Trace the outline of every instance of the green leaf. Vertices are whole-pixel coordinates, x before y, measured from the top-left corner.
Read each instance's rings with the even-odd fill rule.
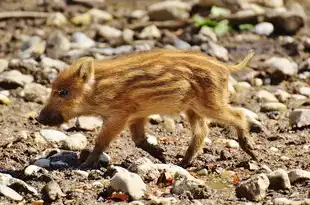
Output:
[[[213,20],[208,18],[204,18],[198,14],[196,14],[193,16],[194,24],[199,27],[203,26],[207,26],[213,28],[218,25],[218,22],[217,22]]]
[[[229,21],[227,20],[224,20],[220,21],[216,27],[215,26],[214,31],[217,35],[218,36],[222,36],[226,33],[230,31],[231,29],[229,25]]]
[[[250,30],[255,27],[253,26],[255,25],[250,24],[240,24],[239,27],[240,30],[245,31]]]
[[[213,6],[210,11],[211,13],[214,17],[218,17],[222,16],[225,17],[230,15],[231,13],[231,11],[225,8],[214,6]]]

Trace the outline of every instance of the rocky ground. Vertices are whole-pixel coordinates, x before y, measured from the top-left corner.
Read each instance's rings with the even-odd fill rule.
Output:
[[[307,16],[309,7],[307,1],[285,1],[277,0],[269,1],[257,0],[245,1],[241,6],[235,1],[170,1],[153,5],[157,1],[69,0],[27,0],[22,1],[2,0],[0,4],[0,175],[0,204],[105,204],[110,203],[127,204],[279,204],[310,204],[310,154],[310,100],[310,41]],[[177,166],[187,148],[191,136],[189,126],[182,113],[175,116],[150,116],[147,130],[150,143],[159,144],[164,150],[168,164],[163,164],[133,144],[126,129],[101,157],[102,169],[80,170],[76,167],[87,154],[86,147],[91,147],[102,123],[100,119],[83,116],[58,128],[42,126],[34,120],[50,91],[50,83],[58,73],[79,57],[89,55],[101,60],[128,53],[149,50],[156,47],[174,49],[185,49],[200,50],[224,62],[232,64],[239,62],[251,48],[257,53],[249,68],[232,74],[229,84],[232,105],[240,108],[247,116],[260,160],[256,162],[250,160],[239,147],[234,130],[224,125],[212,123],[210,134],[206,140],[203,151],[187,170]]]

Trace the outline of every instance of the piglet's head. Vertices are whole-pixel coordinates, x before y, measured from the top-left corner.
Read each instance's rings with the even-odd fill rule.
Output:
[[[68,68],[60,73],[57,77],[52,83],[52,91],[47,102],[36,119],[41,124],[53,126],[57,126],[65,122],[74,117],[81,115],[85,109],[85,104],[90,95],[94,81],[94,60],[89,57],[85,57],[79,59]]]

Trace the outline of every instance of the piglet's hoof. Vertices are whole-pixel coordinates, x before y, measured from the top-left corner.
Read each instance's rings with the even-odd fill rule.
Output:
[[[96,168],[98,165],[99,159],[99,155],[97,154],[91,153],[85,161],[85,162],[82,163],[79,167],[79,169],[94,168]]]
[[[162,163],[166,163],[166,162],[165,158],[163,154],[164,150],[157,145],[154,145],[149,143],[145,140],[141,142],[136,145],[138,147],[149,153],[150,155],[156,158],[162,162]]]

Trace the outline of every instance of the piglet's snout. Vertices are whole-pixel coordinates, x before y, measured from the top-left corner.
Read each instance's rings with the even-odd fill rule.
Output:
[[[36,119],[38,122],[44,125],[48,125],[53,126],[62,124],[64,121],[64,119],[60,112],[53,109],[44,108],[40,113],[39,115]]]

